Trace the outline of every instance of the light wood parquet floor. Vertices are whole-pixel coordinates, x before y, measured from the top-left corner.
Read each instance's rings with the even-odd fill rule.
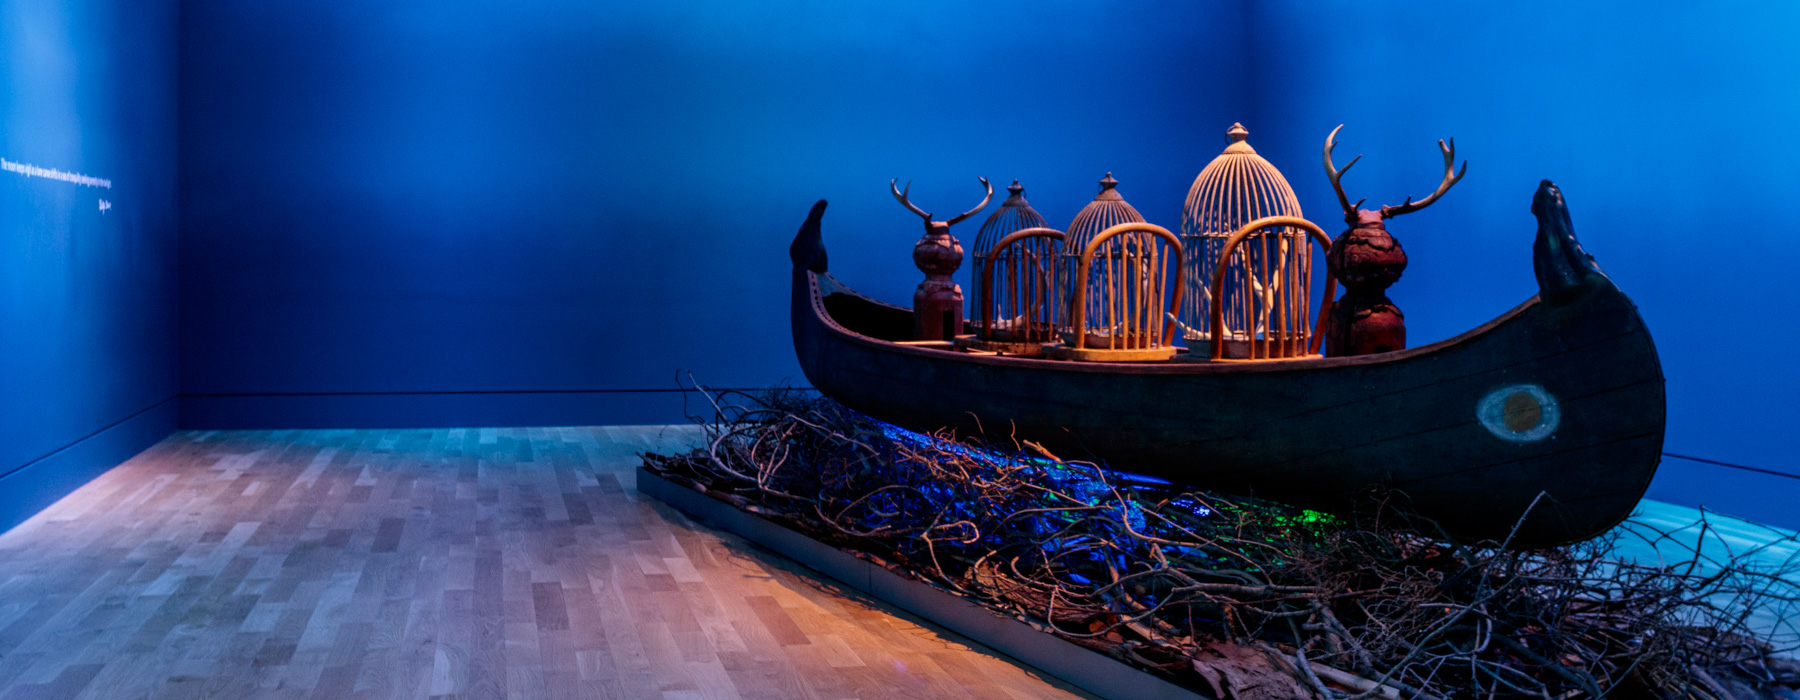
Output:
[[[0,700],[183,698],[1045,698],[1087,696],[955,635],[867,599],[847,595],[783,558],[695,523],[634,491],[635,451],[676,447],[695,438],[691,429],[593,428],[181,432],[95,480],[0,538]]]

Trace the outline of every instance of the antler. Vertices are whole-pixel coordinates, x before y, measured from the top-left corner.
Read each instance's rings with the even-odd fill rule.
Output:
[[[922,210],[908,200],[908,194],[910,190],[910,180],[905,192],[897,187],[897,178],[890,181],[890,186],[894,197],[905,207],[929,223],[931,220],[932,215]]]
[[[978,177],[979,181],[983,184],[986,189],[986,195],[982,201],[974,208],[947,221],[946,225],[953,225],[970,217],[984,209],[991,200],[993,193],[993,189],[988,180],[984,177]]]
[[[1420,210],[1428,206],[1446,192],[1466,174],[1467,163],[1465,159],[1461,172],[1454,172],[1454,141],[1452,137],[1447,146],[1445,140],[1439,139],[1438,144],[1444,156],[1445,166],[1444,179],[1434,193],[1417,202],[1413,202],[1410,195],[1402,205],[1394,206],[1382,205],[1381,214],[1384,219]]]
[[[896,200],[917,215],[921,217],[929,224],[932,219],[932,214],[924,211],[909,201],[910,181],[907,187],[903,190],[897,187],[897,179],[890,180],[890,187]],[[991,200],[993,189],[989,181],[984,177],[977,177],[986,189],[986,197],[974,208],[945,222],[946,226],[953,225],[966,219],[984,209]]]
[[[1354,206],[1350,203],[1340,181],[1342,175],[1350,169],[1360,158],[1361,154],[1352,159],[1342,170],[1336,169],[1333,164],[1331,156],[1336,145],[1335,136],[1344,126],[1341,124],[1330,133],[1324,146],[1323,157],[1324,165],[1329,179],[1344,211],[1347,222],[1354,224],[1358,218],[1357,211],[1364,200],[1359,200]]]

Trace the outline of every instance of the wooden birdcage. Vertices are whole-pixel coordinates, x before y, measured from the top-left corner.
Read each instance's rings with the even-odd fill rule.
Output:
[[[1189,251],[1186,299],[1180,314],[1180,326],[1193,360],[1208,356],[1194,348],[1215,344],[1223,348],[1223,357],[1234,359],[1278,359],[1304,356],[1316,352],[1310,295],[1314,265],[1308,230],[1295,224],[1260,227],[1227,252],[1227,240],[1251,222],[1270,217],[1290,217],[1299,221],[1302,214],[1294,192],[1277,169],[1247,144],[1248,131],[1238,123],[1225,132],[1230,144],[1196,178],[1187,198],[1182,225],[1182,240]],[[1222,267],[1223,284],[1216,291],[1211,283]]]
[[[1174,330],[1174,315],[1182,296],[1184,267],[1181,242],[1176,235],[1159,226],[1139,221],[1111,226],[1088,240],[1078,255],[1070,320],[1059,345],[1046,345],[1043,352],[1054,358],[1097,362],[1134,362],[1169,360],[1176,352],[1170,341]]]
[[[1100,190],[1094,199],[1078,212],[1066,230],[1067,236],[1062,247],[1062,262],[1058,280],[1063,286],[1060,298],[1065,305],[1073,303],[1076,296],[1075,287],[1084,281],[1076,275],[1079,261],[1086,247],[1097,235],[1115,225],[1126,223],[1140,223],[1146,221],[1117,191],[1118,182],[1109,171],[1099,184]],[[1073,317],[1073,310],[1065,306],[1059,316],[1065,331],[1069,322]],[[1089,293],[1090,304],[1095,304],[1106,295]]]
[[[960,348],[1012,355],[1039,355],[1043,345],[1056,340],[1061,306],[1058,270],[1064,233],[1044,226],[1015,231],[998,240],[974,272],[981,291],[976,302],[976,335],[957,337],[956,344]]]
[[[1007,188],[1009,195],[998,209],[985,220],[974,240],[970,284],[971,291],[968,318],[978,324],[983,322],[982,308],[984,283],[983,274],[985,262],[1000,241],[1015,232],[1026,229],[1047,227],[1047,221],[1029,205],[1024,196],[1024,189],[1017,179]],[[1004,277],[1009,268],[1003,265],[998,273]],[[981,329],[976,327],[978,335]]]

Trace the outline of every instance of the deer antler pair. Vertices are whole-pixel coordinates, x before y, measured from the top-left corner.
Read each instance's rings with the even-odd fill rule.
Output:
[[[910,182],[904,191],[897,187],[897,179],[889,181],[894,198],[908,209],[925,220],[928,226],[932,223],[932,214],[924,211],[909,201]],[[945,222],[946,226],[953,225],[970,217],[984,209],[990,201],[993,194],[993,189],[986,177],[978,177],[979,181],[986,187],[986,197],[974,208]]]
[[[1454,169],[1454,138],[1447,141],[1440,139],[1438,144],[1444,156],[1445,172],[1443,181],[1432,194],[1416,202],[1409,196],[1402,205],[1383,205],[1380,209],[1381,218],[1385,219],[1420,210],[1435,202],[1466,174],[1467,162],[1464,162],[1460,173]],[[1355,224],[1359,217],[1357,212],[1364,200],[1359,200],[1354,206],[1350,203],[1340,182],[1341,178],[1360,158],[1360,153],[1340,170],[1334,167],[1331,156],[1336,145],[1335,136],[1344,125],[1340,125],[1329,134],[1323,150],[1323,161],[1329,179],[1345,212],[1347,222]]]

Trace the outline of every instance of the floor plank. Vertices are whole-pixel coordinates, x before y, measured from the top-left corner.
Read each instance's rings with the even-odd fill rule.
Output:
[[[0,698],[822,698],[1069,698],[1089,696],[910,615],[847,593],[785,559],[703,526],[635,492],[637,452],[678,449],[697,439],[691,426],[406,430],[190,431],[177,433],[0,536]]]

